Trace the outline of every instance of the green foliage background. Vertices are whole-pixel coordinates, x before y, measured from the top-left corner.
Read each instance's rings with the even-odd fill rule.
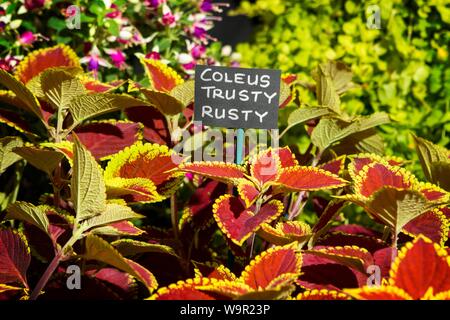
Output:
[[[245,0],[233,14],[244,14],[256,18],[261,22],[252,42],[238,45],[237,49],[242,55],[242,66],[280,68],[284,73],[297,73],[300,84],[311,83],[310,71],[319,64],[327,60],[340,60],[351,66],[357,86],[343,97],[342,106],[349,114],[367,114],[376,111],[388,111],[394,123],[382,127],[388,148],[387,153],[402,156],[408,159],[415,159],[414,146],[410,131],[441,145],[450,145],[450,68],[448,60],[450,39],[450,0],[413,1],[385,0],[381,1],[325,0],[300,1],[296,0],[258,0],[254,3]],[[379,5],[381,18],[381,29],[370,29],[365,25],[370,14],[367,10],[370,5]],[[304,104],[314,104],[314,95],[302,85],[297,85],[300,102]]]

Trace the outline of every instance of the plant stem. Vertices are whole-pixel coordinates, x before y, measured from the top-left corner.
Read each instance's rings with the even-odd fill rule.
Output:
[[[81,237],[81,233],[75,232],[72,236],[60,251],[56,253],[53,259],[50,263],[33,290],[30,296],[29,300],[35,300],[39,295],[56,269],[64,255],[67,248],[71,247]]]
[[[42,290],[45,286],[59,264],[63,251],[61,250],[56,254],[37,284],[31,294],[29,299],[32,300],[36,300],[36,299]]]
[[[178,224],[178,213],[176,201],[176,193],[175,193],[171,196],[170,200],[171,214],[171,220],[173,228],[174,236],[177,242],[179,241]]]
[[[253,253],[254,245],[255,241],[255,237],[256,235],[254,232],[253,234],[249,240],[251,241],[249,241],[250,243],[250,248],[249,257],[251,260]]]

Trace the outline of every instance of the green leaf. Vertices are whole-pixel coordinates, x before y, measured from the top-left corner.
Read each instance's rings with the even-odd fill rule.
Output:
[[[25,202],[16,202],[8,206],[7,210],[7,214],[6,219],[15,219],[27,222],[35,226],[43,231],[49,235],[48,226],[49,228],[49,221],[47,216],[44,210],[39,206],[35,206],[29,203]]]
[[[185,108],[186,107],[194,101],[194,90],[195,88],[193,79],[182,83],[173,88],[170,92],[170,95],[179,101],[184,107]]]
[[[285,131],[297,125],[319,117],[331,114],[333,111],[326,107],[322,107],[318,106],[319,107],[308,107],[300,108],[296,109],[292,112],[290,114],[287,121],[288,126]]]
[[[126,206],[117,204],[107,204],[104,212],[99,215],[86,220],[82,222],[81,229],[86,230],[116,222],[126,220],[139,218],[143,218],[143,216],[132,211],[132,209]]]
[[[53,105],[55,109],[67,107],[73,98],[85,94],[85,88],[79,79],[75,76],[77,72],[75,68],[71,73],[70,70],[58,69],[50,69],[43,72],[40,77],[41,88],[45,98]]]
[[[8,89],[14,92],[17,97],[24,103],[26,110],[36,115],[43,121],[43,116],[41,112],[40,105],[38,101],[31,91],[23,84],[18,80],[4,70],[0,69],[0,84],[3,85]],[[19,108],[23,105],[18,105]]]
[[[0,139],[0,175],[10,166],[16,162],[21,159],[20,156],[13,152],[16,147],[21,147],[23,144],[22,140],[18,137],[5,137]]]
[[[160,92],[144,88],[139,89],[144,95],[149,103],[156,108],[165,115],[175,115],[181,113],[186,107],[183,102],[174,97],[169,93]]]
[[[50,17],[50,19],[48,21],[47,25],[51,28],[59,32],[59,31],[63,30],[67,27],[65,21],[61,19],[59,19],[55,17]]]
[[[437,205],[429,202],[427,200],[419,191],[411,190],[400,190],[390,187],[385,187],[375,193],[367,207],[369,212],[395,231],[396,234],[400,233],[404,226],[413,219]]]
[[[367,130],[382,124],[385,124],[390,122],[389,116],[383,112],[378,112],[368,116],[360,117],[353,121],[349,124],[337,119],[329,119],[331,118],[322,119],[312,132],[311,139],[314,144],[322,150],[324,150],[333,144],[353,134]]]
[[[151,293],[158,285],[156,280],[152,273],[142,266],[131,260],[125,258],[110,244],[101,238],[94,235],[88,235],[85,242],[86,248],[84,256],[86,260],[95,260],[100,261],[115,267],[130,274],[143,283]]]
[[[291,89],[289,85],[282,81],[280,83],[280,90],[279,101],[279,105],[281,105],[288,99],[291,94]]]
[[[97,94],[90,94],[74,98],[68,106],[70,112],[75,122],[80,122],[86,119],[106,113],[131,107],[144,106],[149,104],[144,101],[140,100],[127,95],[113,94],[105,94],[99,93]]]
[[[101,170],[94,157],[86,149],[81,143],[75,135],[73,135],[74,140],[73,151],[73,171],[71,181],[71,186],[72,200],[76,215],[77,222],[103,213],[106,209],[106,196],[105,185]]]
[[[442,188],[450,192],[450,161],[446,161],[448,162],[433,162],[431,166],[432,177],[433,176],[435,180],[434,183],[438,185]]]
[[[438,185],[439,178],[442,177],[438,173],[442,169],[433,169],[433,164],[439,162],[446,163],[450,163],[450,152],[444,148],[429,141],[419,137],[413,135],[416,145],[416,150],[424,173],[427,179],[428,180]]]
[[[52,175],[53,171],[59,164],[64,156],[62,153],[51,150],[40,149],[33,147],[18,147],[14,149],[14,152],[26,160],[32,165],[37,168],[47,173],[48,175]]]
[[[156,244],[140,241],[129,239],[121,239],[113,242],[112,241],[112,245],[124,256],[130,256],[142,253],[148,253],[146,252],[155,253],[162,253],[177,256],[175,252],[171,247],[164,245]]]
[[[324,69],[323,66],[319,66],[312,74],[313,79],[316,81],[316,94],[318,101],[319,105],[327,107],[337,112],[341,111],[340,110],[340,99],[330,74],[327,74]]]
[[[329,61],[329,62],[320,66],[322,73],[326,76],[331,78],[335,89],[338,94],[341,95],[346,91],[353,86],[351,82],[353,75],[351,70],[348,66],[341,62],[337,61]]]

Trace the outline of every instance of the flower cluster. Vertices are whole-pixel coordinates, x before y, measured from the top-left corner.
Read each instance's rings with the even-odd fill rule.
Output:
[[[91,1],[79,1],[76,7],[58,2],[39,0],[35,1],[27,0],[22,4],[16,1],[7,1],[0,5],[0,29],[5,36],[0,43],[6,53],[1,62],[1,68],[8,71],[13,71],[17,60],[28,51],[47,45],[51,42],[64,43],[76,49],[78,55],[82,56],[81,62],[95,77],[99,75],[98,71],[103,67],[106,75],[135,75],[136,58],[164,59],[164,63],[169,63],[178,70],[190,74],[197,62],[211,64],[230,63],[236,56],[231,57],[231,48],[220,49],[220,45],[208,34],[215,22],[221,19],[217,15],[227,3],[214,3],[210,0],[205,0],[197,2],[189,1],[154,0],[138,1],[99,0]],[[212,39],[217,48],[208,51]],[[29,23],[34,18],[39,18],[39,23]],[[11,58],[14,51],[16,56]]]

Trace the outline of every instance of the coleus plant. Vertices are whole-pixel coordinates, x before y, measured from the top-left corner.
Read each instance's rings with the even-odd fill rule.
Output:
[[[193,83],[182,79],[176,72],[158,60],[142,59],[150,87],[129,80],[127,93],[117,94],[125,85],[124,81],[102,83],[83,74],[73,53],[68,47],[58,46],[33,53],[18,66],[16,75],[0,72],[0,83],[9,90],[1,93],[0,116],[8,128],[19,133],[0,138],[0,174],[8,181],[2,194],[0,242],[0,299],[46,299],[83,297],[113,299],[149,298],[154,299],[391,299],[448,298],[447,280],[449,219],[448,150],[416,137],[417,150],[428,182],[421,182],[404,167],[409,163],[401,158],[381,155],[382,143],[374,127],[389,121],[388,115],[353,116],[340,109],[340,98],[350,87],[351,74],[342,64],[327,63],[316,71],[318,106],[302,106],[291,113],[284,134],[302,122],[311,145],[304,151],[287,146],[248,153],[243,165],[220,162],[174,162],[173,157],[183,158],[173,148],[192,123]],[[25,161],[48,175],[54,193],[41,195],[37,204],[22,201],[18,193]],[[81,290],[68,290],[65,281],[73,265],[80,266]],[[297,98],[289,89],[296,77],[284,76],[280,107]],[[357,213],[362,220],[349,218],[348,207]],[[440,268],[431,271],[426,261],[431,261]],[[370,288],[374,269],[379,277]],[[418,281],[411,270],[425,276]]]

